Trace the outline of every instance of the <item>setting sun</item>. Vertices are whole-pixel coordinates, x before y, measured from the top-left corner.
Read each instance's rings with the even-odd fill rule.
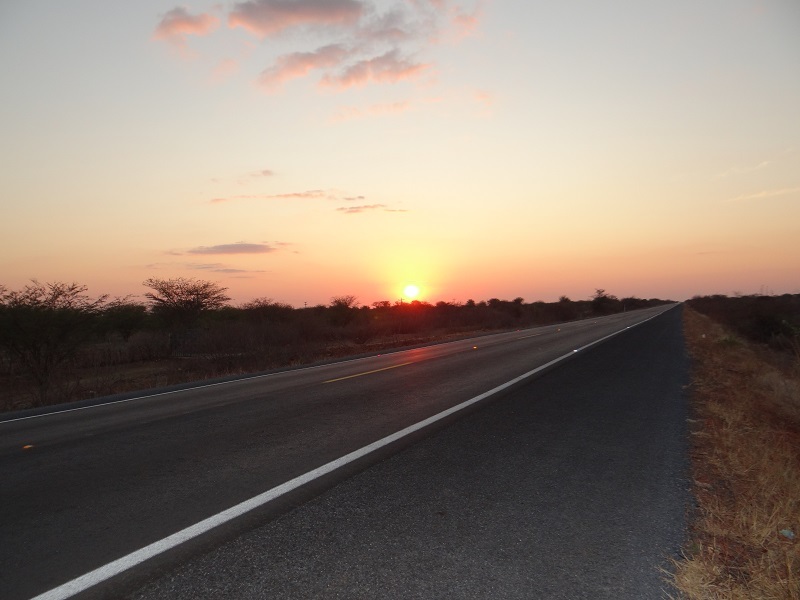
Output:
[[[409,299],[414,299],[418,297],[420,292],[418,286],[411,284],[405,287],[403,291],[404,296]]]

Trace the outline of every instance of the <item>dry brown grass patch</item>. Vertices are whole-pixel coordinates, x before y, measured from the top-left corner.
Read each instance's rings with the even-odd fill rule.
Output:
[[[693,425],[693,473],[697,509],[685,558],[676,564],[674,582],[686,599],[800,599],[800,372],[780,369],[764,361],[759,352],[709,319],[686,307],[684,321],[687,343],[693,359],[693,401],[696,420]]]

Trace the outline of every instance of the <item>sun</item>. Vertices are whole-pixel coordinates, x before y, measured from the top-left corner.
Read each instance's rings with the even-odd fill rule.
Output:
[[[418,286],[411,284],[406,285],[403,291],[404,296],[409,299],[412,300],[418,297],[420,293],[420,290]]]

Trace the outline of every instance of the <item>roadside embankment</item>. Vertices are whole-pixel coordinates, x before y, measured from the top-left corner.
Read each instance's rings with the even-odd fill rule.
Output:
[[[693,419],[692,428],[692,457],[696,511],[684,559],[676,563],[675,583],[688,599],[800,599],[800,356],[792,362],[782,357],[772,357],[765,348],[741,339],[719,324],[686,306],[684,313],[685,338],[693,361],[692,385]]]

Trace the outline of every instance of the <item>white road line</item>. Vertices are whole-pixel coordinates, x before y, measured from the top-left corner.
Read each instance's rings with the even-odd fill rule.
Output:
[[[664,312],[617,331],[548,362],[490,390],[330,462],[180,531],[153,543],[37,596],[30,600],[65,600],[138,565],[143,562],[266,504],[271,501],[303,485],[344,466],[432,424],[511,387],[579,352],[606,340],[632,327],[646,322]]]

